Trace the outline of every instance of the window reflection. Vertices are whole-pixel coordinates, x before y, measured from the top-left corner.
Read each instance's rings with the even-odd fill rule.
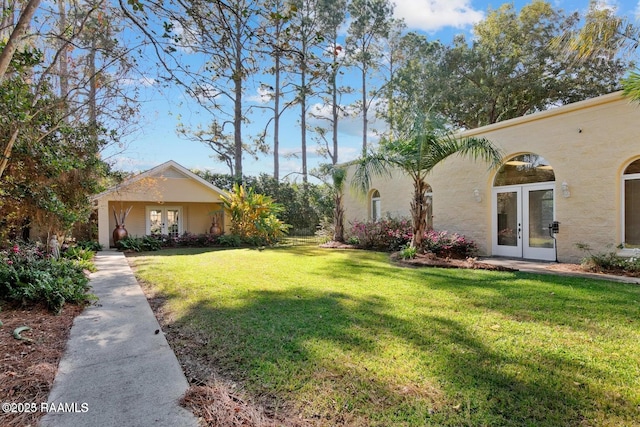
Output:
[[[555,181],[555,175],[553,169],[545,159],[537,154],[528,153],[513,157],[503,164],[497,173],[494,182],[495,186],[517,185]]]

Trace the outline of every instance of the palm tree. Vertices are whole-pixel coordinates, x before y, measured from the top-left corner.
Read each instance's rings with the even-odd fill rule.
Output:
[[[345,165],[329,164],[322,164],[319,169],[319,178],[326,182],[328,177],[331,182],[327,184],[330,188],[334,198],[334,210],[333,214],[334,224],[334,230],[333,241],[340,242],[344,242],[344,215],[343,196],[344,186],[346,181],[347,173]]]
[[[426,194],[427,190],[426,177],[438,163],[455,154],[475,159],[479,158],[494,167],[498,167],[502,160],[502,154],[491,142],[484,138],[459,138],[451,131],[437,126],[429,120],[419,119],[412,128],[407,138],[390,141],[382,141],[376,151],[367,154],[356,162],[356,167],[351,184],[356,189],[366,194],[370,186],[373,176],[385,175],[389,176],[392,168],[400,169],[412,179],[414,190],[411,206],[411,212],[413,227],[413,234],[410,246],[420,250],[424,234],[426,230],[427,200]]]

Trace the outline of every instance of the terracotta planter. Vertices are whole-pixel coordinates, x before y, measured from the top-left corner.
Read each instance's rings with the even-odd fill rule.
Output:
[[[221,235],[221,229],[217,223],[215,221],[211,226],[209,231],[212,235],[217,237]]]
[[[126,229],[124,224],[120,224],[114,229],[113,234],[112,233],[114,245],[118,245],[117,244],[118,241],[128,237],[128,233]]]

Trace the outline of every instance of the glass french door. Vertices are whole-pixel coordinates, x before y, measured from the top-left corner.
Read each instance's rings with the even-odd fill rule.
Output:
[[[542,260],[555,260],[555,242],[549,231],[549,226],[554,220],[554,183],[549,183],[493,188],[492,251],[493,255]]]
[[[147,234],[158,234],[167,235],[171,237],[178,237],[182,232],[182,211],[180,207],[147,207],[146,224]]]

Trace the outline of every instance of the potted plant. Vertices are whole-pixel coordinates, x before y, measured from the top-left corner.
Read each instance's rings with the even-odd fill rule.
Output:
[[[125,227],[125,222],[128,215],[133,207],[134,206],[130,206],[125,212],[123,209],[120,209],[119,216],[116,212],[115,207],[113,208],[113,212],[116,223],[116,227],[112,233],[114,245],[117,245],[117,242],[127,237],[128,237],[128,233]]]

